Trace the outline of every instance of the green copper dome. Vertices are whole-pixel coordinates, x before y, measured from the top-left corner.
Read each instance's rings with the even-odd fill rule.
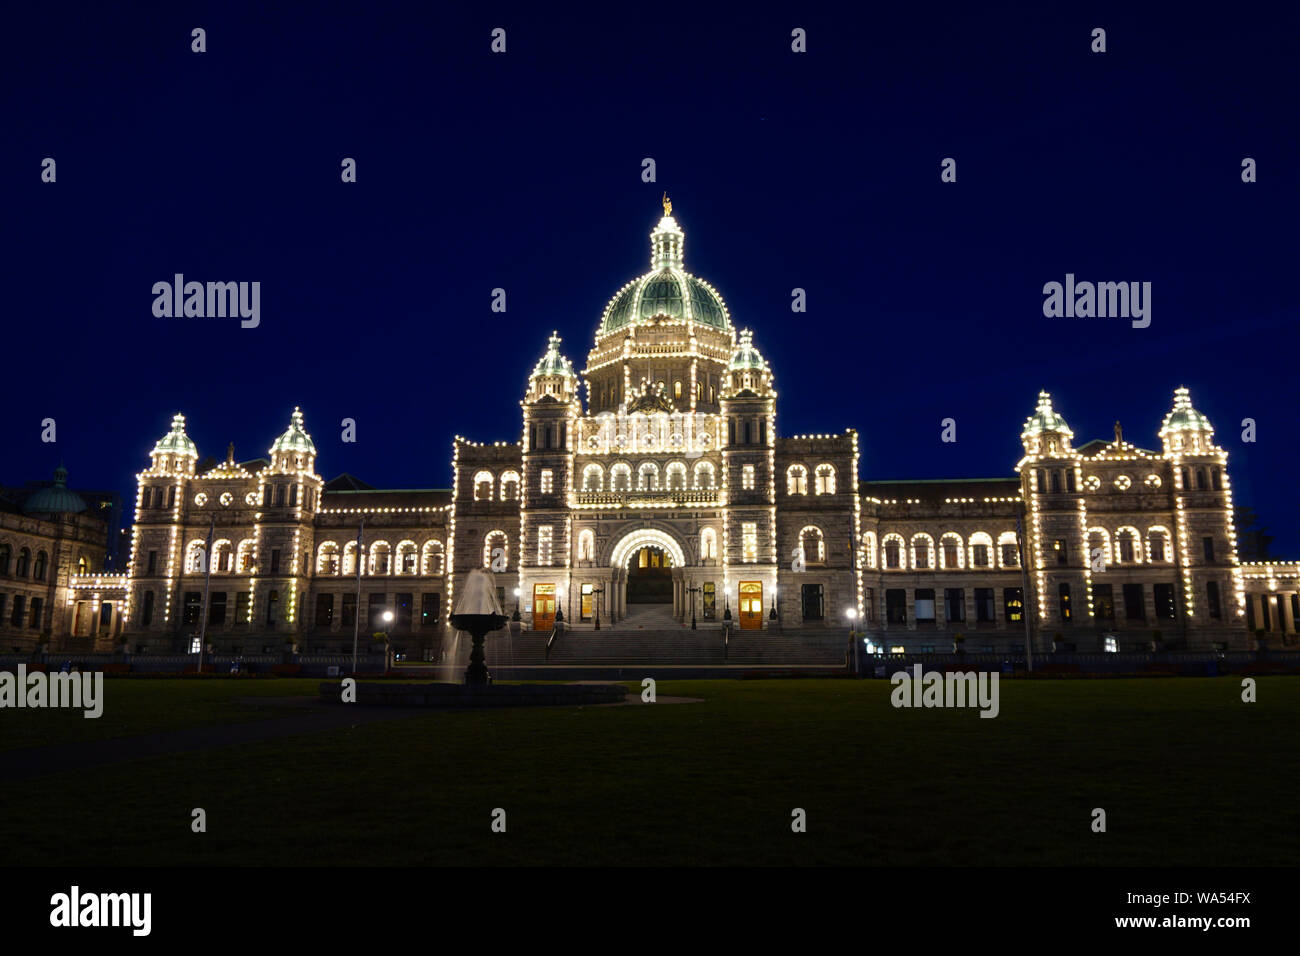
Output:
[[[66,487],[67,472],[61,464],[54,473],[54,485],[39,490],[30,496],[23,504],[23,511],[28,514],[81,513],[87,510],[85,502],[74,492]]]
[[[303,416],[299,408],[295,407],[288,430],[277,439],[269,451],[274,456],[278,451],[290,454],[303,454],[315,456],[316,450],[313,442],[305,430]]]
[[[757,349],[753,346],[751,329],[742,329],[739,334],[739,340],[737,348],[728,366],[729,370],[760,369],[766,369],[766,363]]]
[[[700,323],[722,330],[729,329],[729,315],[720,295],[706,282],[684,271],[684,234],[671,215],[665,215],[651,236],[652,248],[651,271],[624,286],[611,299],[602,316],[599,334],[614,332],[631,325],[652,320],[657,316]]]
[[[156,444],[153,450],[152,455],[165,454],[178,455],[197,458],[197,449],[195,444],[187,435],[185,431],[185,419],[183,414],[178,413],[173,417],[171,430]]]
[[[1037,406],[1033,415],[1026,421],[1022,435],[1027,436],[1037,435],[1046,432],[1056,432],[1072,437],[1072,432],[1063,418],[1053,409],[1050,394],[1045,391],[1040,391]]]
[[[559,351],[559,346],[562,341],[557,332],[553,332],[548,341],[548,349],[533,370],[532,377],[543,376],[565,376],[572,377],[574,373],[571,361],[562,355]]]
[[[1189,389],[1180,386],[1175,392],[1175,400],[1173,408],[1164,419],[1159,435],[1163,437],[1168,433],[1178,431],[1196,431],[1212,433],[1213,428],[1208,418],[1193,407],[1191,403]]]

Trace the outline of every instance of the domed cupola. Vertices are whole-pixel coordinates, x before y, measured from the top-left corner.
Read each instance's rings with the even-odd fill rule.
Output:
[[[536,365],[529,379],[529,384],[526,400],[530,402],[536,402],[548,397],[555,401],[568,402],[574,397],[576,378],[571,361],[560,352],[559,347],[562,340],[556,331],[549,337],[547,350]]]
[[[727,367],[727,382],[724,394],[734,395],[747,390],[760,395],[765,394],[771,384],[771,371],[761,354],[753,344],[751,330],[745,329],[740,330],[736,348]]]
[[[77,494],[66,487],[67,470],[61,465],[55,470],[53,485],[40,489],[23,502],[22,510],[28,514],[78,514],[86,511],[87,505]]]
[[[198,456],[196,445],[187,435],[185,429],[185,416],[178,412],[172,419],[171,430],[158,441],[150,454],[151,460],[151,469],[156,472],[175,472],[188,475],[194,475]]]
[[[703,280],[684,271],[684,232],[671,214],[671,203],[665,195],[663,216],[650,236],[651,244],[650,271],[622,287],[611,299],[603,313],[598,337],[622,331],[633,325],[648,323],[661,319],[699,324],[722,330],[730,329],[729,314],[719,293]]]
[[[304,426],[304,418],[299,408],[295,406],[288,429],[275,440],[269,451],[271,458],[271,467],[273,471],[284,473],[293,472],[312,472],[317,452],[313,442]]]
[[[1072,452],[1070,444],[1073,434],[1063,417],[1053,409],[1050,393],[1040,390],[1036,410],[1025,423],[1021,437],[1027,454],[1045,457],[1057,457]]]
[[[1166,454],[1205,454],[1215,449],[1212,439],[1213,428],[1208,418],[1191,405],[1189,389],[1180,386],[1175,392],[1173,408],[1166,416],[1158,433],[1163,442]]]

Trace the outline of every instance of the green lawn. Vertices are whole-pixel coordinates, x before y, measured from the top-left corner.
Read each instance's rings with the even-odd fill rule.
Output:
[[[209,750],[27,780],[5,786],[5,800],[76,839],[34,840],[24,814],[6,813],[0,821],[0,861],[18,864],[585,864],[1292,865],[1298,851],[1300,680],[1261,678],[1258,704],[1242,704],[1238,679],[1056,680],[1002,682],[1000,717],[980,720],[975,710],[894,710],[886,682],[841,680],[661,681],[658,694],[706,698],[698,704],[437,713],[252,745]],[[220,719],[217,697],[313,692],[317,681],[190,684],[177,681],[126,682],[144,727],[148,698],[156,694],[159,721]],[[792,834],[789,815],[796,806],[808,811],[808,833]],[[496,806],[507,810],[508,833],[492,834],[489,815]],[[189,832],[192,807],[208,811],[208,833]],[[1090,832],[1092,808],[1107,810],[1108,833]]]

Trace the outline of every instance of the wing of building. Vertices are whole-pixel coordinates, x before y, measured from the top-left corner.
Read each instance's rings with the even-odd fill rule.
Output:
[[[129,573],[116,592],[101,585],[87,600],[116,602],[123,625],[113,630],[138,646],[187,651],[202,637],[221,651],[262,650],[286,643],[337,652],[382,630],[413,655],[430,656],[441,645],[458,586],[475,567],[495,574],[500,602],[527,629],[546,632],[562,617],[572,628],[678,630],[691,624],[787,636],[853,628],[886,650],[1016,650],[1027,642],[1086,650],[1245,647],[1255,627],[1295,634],[1300,571],[1294,563],[1243,567],[1237,556],[1227,456],[1184,388],[1177,390],[1152,450],[1116,438],[1079,445],[1046,391],[1040,394],[1020,434],[1024,455],[1003,476],[984,480],[861,480],[857,431],[832,422],[822,435],[780,435],[774,371],[748,328],[737,328],[719,290],[686,270],[684,231],[668,210],[649,235],[649,269],[617,290],[605,306],[581,373],[552,333],[523,388],[518,442],[487,444],[455,438],[452,489],[377,490],[347,474],[327,484],[316,471],[317,450],[297,409],[264,460],[225,462],[199,474],[197,451],[179,414],[140,474]],[[864,463],[870,473],[906,467],[893,461]]]

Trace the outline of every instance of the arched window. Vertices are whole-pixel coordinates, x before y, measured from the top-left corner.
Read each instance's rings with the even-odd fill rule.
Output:
[[[693,470],[693,487],[697,490],[711,490],[716,487],[715,478],[715,470],[713,465],[710,461],[701,460],[696,463]]]
[[[834,466],[827,462],[817,466],[815,474],[815,495],[833,495],[836,491],[836,474]]]
[[[675,381],[674,386],[674,397],[677,399],[681,399],[682,397],[683,390],[681,381]]]
[[[426,576],[442,575],[444,571],[444,548],[442,542],[436,539],[431,539],[423,544],[421,560],[421,573]]]
[[[214,543],[213,548],[214,572],[223,573],[231,573],[233,564],[233,546],[231,541],[227,539],[221,539]]]
[[[1122,527],[1116,533],[1116,563],[1125,564],[1142,563],[1141,538],[1135,527]]]
[[[666,471],[666,486],[669,491],[684,491],[687,487],[687,471],[685,463],[680,461],[675,461],[668,464]]]
[[[339,558],[339,549],[337,543],[332,541],[325,541],[318,547],[316,565],[316,574],[332,576],[339,574],[340,565]]]
[[[390,564],[391,552],[390,546],[386,541],[380,540],[372,543],[368,549],[369,554],[367,570],[367,574],[372,575],[386,576],[392,573]]]
[[[418,549],[414,541],[408,539],[399,543],[396,550],[395,574],[408,575],[414,576],[417,572]]]
[[[30,550],[25,547],[20,550],[16,564],[16,575],[25,578],[29,576],[30,568]]]
[[[942,535],[940,541],[939,553],[940,567],[945,570],[961,569],[965,566],[963,541],[960,535],[954,532],[949,532]]]
[[[11,554],[11,547],[8,543],[0,546],[0,573],[7,576],[10,572]]]
[[[968,568],[989,568],[993,566],[993,559],[992,555],[993,545],[992,537],[984,532],[974,532],[969,539],[969,555]]]
[[[801,464],[790,465],[787,471],[787,495],[806,495],[808,491],[807,482],[807,468]]]
[[[206,567],[205,544],[201,541],[193,541],[187,547],[185,555],[184,569],[186,573],[203,573]]]
[[[868,532],[864,535],[863,554],[863,558],[866,568],[873,569],[876,567],[877,555],[877,540],[874,532]]]
[[[712,528],[706,528],[701,530],[700,543],[700,554],[701,560],[716,560],[717,556],[717,540],[716,531]]]
[[[894,534],[888,534],[883,538],[882,547],[884,562],[884,568],[888,570],[905,569],[904,541],[900,535]]]
[[[806,526],[799,532],[799,543],[805,562],[809,564],[823,564],[825,560],[825,544],[823,532],[817,526]]]
[[[45,581],[48,560],[46,552],[42,550],[38,552],[35,561],[33,573],[34,580],[39,581]],[[79,563],[78,574],[86,574],[84,556]]]
[[[491,500],[493,496],[494,475],[487,471],[479,471],[474,477],[474,500]]]
[[[603,490],[603,469],[601,465],[592,463],[585,466],[583,472],[583,477],[582,490],[586,492],[599,492]]]
[[[640,491],[657,491],[659,488],[659,467],[653,462],[645,462],[640,465],[638,473],[638,484],[637,489]]]
[[[1099,567],[1104,568],[1114,563],[1109,532],[1105,528],[1095,527],[1088,529],[1088,550],[1087,563],[1095,570]]]
[[[88,562],[84,556],[80,556],[78,562],[78,574],[84,574],[88,573]]]
[[[1162,526],[1153,526],[1148,529],[1147,536],[1147,560],[1152,563],[1161,562],[1173,563],[1174,558],[1170,544],[1169,530]]]
[[[520,475],[511,469],[502,473],[500,480],[500,493],[502,501],[517,500],[520,483]]]
[[[929,534],[919,533],[912,536],[910,554],[913,569],[929,569],[934,567],[934,540]]]
[[[580,532],[578,539],[578,561],[594,561],[595,542],[593,530],[585,529]]]
[[[254,567],[256,548],[254,540],[250,539],[243,539],[239,544],[236,556],[238,572],[243,573],[253,572]]]
[[[631,467],[625,462],[618,462],[611,467],[611,490],[615,492],[627,492],[631,490]]]
[[[356,541],[349,541],[344,546],[343,552],[342,573],[345,575],[355,575],[358,570],[358,546]],[[364,570],[364,560],[359,566]],[[364,557],[364,547],[361,552]]]
[[[1005,531],[998,536],[998,545],[1000,566],[1004,568],[1013,568],[1019,566],[1019,554],[1017,538],[1015,532]]]
[[[507,571],[509,566],[509,544],[508,537],[503,530],[495,530],[488,533],[484,538],[483,567],[495,571]]]
[[[1205,468],[1199,466],[1196,470],[1196,490],[1207,490],[1207,476]]]

